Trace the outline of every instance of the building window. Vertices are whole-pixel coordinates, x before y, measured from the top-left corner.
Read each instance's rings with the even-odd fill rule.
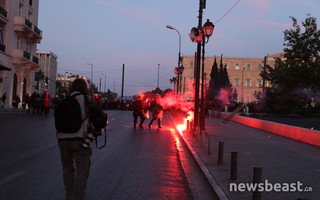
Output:
[[[248,79],[246,81],[246,86],[249,87],[251,86],[251,81],[252,80]]]
[[[0,44],[4,45],[2,44],[4,44],[2,31],[2,27],[0,27]]]
[[[190,62],[190,68],[193,68],[193,62]]]
[[[23,16],[23,5],[21,4],[19,4],[19,16]]]
[[[27,42],[26,47],[26,52],[30,53],[30,44],[31,43]]]
[[[31,23],[32,21],[32,13],[30,11],[28,14],[28,19]]]
[[[247,70],[251,70],[251,64],[247,64]]]
[[[258,70],[261,71],[262,71],[262,64],[258,64]]]
[[[257,87],[261,87],[262,85],[262,81],[263,80],[259,79],[257,81]]]
[[[240,68],[240,64],[238,63],[236,63],[235,68],[237,70],[241,69]]]
[[[32,6],[33,0],[29,0],[29,5]]]
[[[16,47],[17,49],[21,49],[21,39],[18,35],[17,40],[17,45],[16,43],[17,46]]]
[[[234,81],[235,86],[239,86],[239,78],[235,78]]]

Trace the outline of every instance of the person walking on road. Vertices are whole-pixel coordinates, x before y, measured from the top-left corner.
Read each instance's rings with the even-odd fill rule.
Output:
[[[138,119],[139,116],[140,120],[139,128],[143,129],[143,123],[145,119],[145,117],[143,113],[143,104],[142,100],[140,96],[138,96],[133,103],[133,109],[134,125],[134,129],[136,129],[136,126]]]
[[[160,103],[160,95],[157,94],[154,100],[151,104],[151,109],[153,118],[151,120],[149,124],[149,129],[153,128],[152,127],[152,123],[157,119],[158,123],[158,128],[160,129],[162,126],[163,109],[163,108]]]
[[[64,183],[66,194],[66,200],[81,200],[85,199],[85,193],[90,169],[91,161],[92,150],[90,146],[83,146],[84,140],[88,135],[89,121],[87,117],[87,112],[86,101],[85,99],[88,94],[88,86],[87,82],[83,79],[76,79],[72,84],[70,90],[70,95],[78,95],[73,97],[79,102],[81,110],[81,116],[83,120],[81,124],[81,128],[77,132],[73,133],[67,133],[57,132],[58,142],[61,156],[61,160],[63,169],[63,175]]]

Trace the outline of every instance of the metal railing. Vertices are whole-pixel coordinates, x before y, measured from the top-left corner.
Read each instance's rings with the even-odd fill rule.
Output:
[[[32,29],[32,24],[29,20],[25,18],[25,25],[31,29]]]
[[[41,35],[41,33],[40,29],[36,26],[34,26],[34,30],[36,34],[37,33],[39,35]]]
[[[27,51],[23,51],[23,57],[29,60],[30,60],[30,53],[26,52]]]
[[[39,64],[39,59],[37,57],[33,56],[32,61],[37,64]]]

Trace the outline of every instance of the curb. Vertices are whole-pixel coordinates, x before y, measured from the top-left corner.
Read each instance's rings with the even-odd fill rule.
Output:
[[[205,176],[211,187],[219,199],[220,200],[229,200],[229,199],[221,187],[212,175],[207,167],[203,162],[197,153],[189,142],[187,138],[184,137],[184,135],[179,134],[182,138],[184,142],[185,143],[192,154],[192,155],[196,161],[199,166],[201,170]],[[168,116],[173,123],[175,121],[173,120],[172,119],[171,112]]]

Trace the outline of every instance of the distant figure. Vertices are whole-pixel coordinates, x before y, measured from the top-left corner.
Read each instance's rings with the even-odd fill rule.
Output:
[[[52,101],[54,109],[55,109],[61,100],[59,96],[57,94],[53,99]]]
[[[2,108],[4,108],[4,106],[6,99],[6,94],[5,92],[2,96],[1,100],[2,102]]]
[[[21,100],[19,96],[17,94],[16,99],[16,107],[18,108],[22,107],[20,105]]]
[[[50,106],[51,99],[49,94],[47,90],[44,90],[44,92],[41,97],[41,101],[40,105],[41,107],[40,116],[42,116],[43,110],[46,117],[49,114]]]
[[[217,116],[218,114],[217,118],[220,118],[222,107],[222,100],[219,100],[217,104]]]
[[[25,97],[25,98],[24,102],[25,100],[24,108],[27,109],[27,113],[29,113],[30,109],[30,97],[28,93],[27,93]]]
[[[151,104],[151,109],[153,118],[151,120],[149,124],[149,129],[153,128],[152,127],[152,123],[157,119],[158,123],[158,128],[161,128],[162,126],[163,109],[163,108],[160,103],[160,95],[156,95],[155,99],[154,100]]]
[[[142,100],[140,96],[138,96],[133,103],[133,109],[134,125],[134,129],[136,129],[136,125],[137,123],[138,117],[140,117],[140,121],[139,128],[143,129],[143,123],[145,119],[145,117],[143,113],[143,104]]]
[[[39,91],[35,91],[31,96],[31,99],[33,110],[32,114],[36,114],[34,113],[40,114],[40,110],[41,98],[38,92]]]

